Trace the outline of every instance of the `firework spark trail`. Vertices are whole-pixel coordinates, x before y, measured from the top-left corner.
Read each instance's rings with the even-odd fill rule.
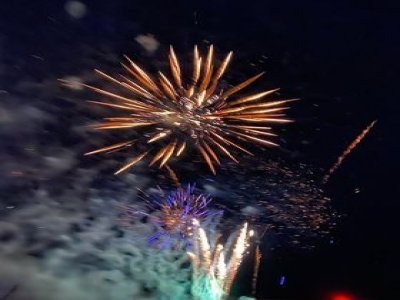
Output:
[[[178,177],[172,168],[169,167],[169,165],[165,165],[165,167],[167,170],[168,174],[173,182],[174,182],[174,183],[179,189],[181,186],[181,185],[180,181]]]
[[[249,245],[249,238],[253,235],[253,231],[248,229],[247,223],[245,223],[240,231],[228,260],[226,261],[226,253],[222,244],[216,244],[211,245],[206,233],[195,218],[193,222],[194,229],[193,234],[193,251],[187,253],[191,261],[193,269],[192,284],[192,294],[196,300],[219,300],[224,299],[228,296],[232,286],[233,281],[236,276],[245,252]]]
[[[254,258],[255,259],[253,272],[252,283],[252,295],[254,296],[256,295],[257,287],[258,274],[259,272],[260,263],[262,256],[261,249],[260,251],[259,245],[257,245]]]
[[[302,163],[298,165],[278,160],[261,161],[254,157],[246,161],[251,168],[251,173],[245,173],[232,162],[228,162],[225,167],[226,174],[229,174],[230,181],[216,178],[214,185],[218,187],[230,196],[220,200],[220,207],[232,217],[225,221],[229,224],[234,224],[240,220],[248,220],[259,233],[256,239],[260,240],[265,229],[274,237],[270,247],[280,246],[289,247],[313,248],[320,237],[330,235],[331,231],[340,215],[331,204],[331,200],[321,188],[321,176],[320,171]],[[236,207],[232,205],[231,201],[234,197]],[[239,183],[241,189],[236,189]]]
[[[137,148],[148,150],[141,151],[114,173],[118,174],[134,166],[147,156],[153,156],[148,165],[159,164],[159,168],[165,167],[169,161],[179,159],[188,147],[196,148],[212,172],[216,174],[216,166],[221,163],[219,155],[223,154],[235,162],[239,162],[231,152],[234,148],[251,155],[250,151],[241,146],[241,142],[257,143],[266,146],[279,146],[269,139],[275,136],[266,124],[286,123],[292,121],[285,118],[286,104],[297,99],[270,101],[264,98],[275,93],[278,89],[269,90],[254,94],[237,96],[237,93],[257,80],[263,73],[254,76],[226,90],[220,86],[220,81],[232,58],[232,51],[224,58],[217,68],[215,65],[214,48],[211,44],[206,55],[201,56],[196,45],[194,49],[192,75],[185,81],[181,69],[181,65],[174,49],[170,46],[169,61],[171,79],[159,71],[157,80],[153,78],[129,58],[125,56],[126,62],[121,64],[130,76],[112,76],[98,70],[94,70],[99,75],[122,90],[116,93],[87,84],[60,80],[64,85],[69,86],[78,84],[110,100],[88,101],[94,104],[125,112],[123,116],[104,117],[104,121],[92,127],[98,130],[142,130],[144,134],[134,142],[119,142],[85,153],[89,155],[105,152],[122,150],[133,145]]]
[[[334,165],[330,168],[326,175],[323,178],[323,184],[326,184],[329,180],[331,176],[340,166],[344,160],[357,146],[365,137],[374,126],[376,124],[377,120],[375,120],[369,124],[352,142],[338,158]]]

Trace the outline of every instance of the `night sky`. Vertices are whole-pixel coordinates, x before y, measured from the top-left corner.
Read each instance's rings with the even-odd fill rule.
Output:
[[[314,165],[321,170],[328,169],[348,144],[371,122],[377,119],[378,123],[332,177],[325,190],[332,199],[332,206],[344,216],[333,231],[331,240],[321,240],[313,250],[280,249],[264,255],[259,282],[258,299],[295,299],[366,300],[395,299],[400,292],[398,215],[400,206],[398,177],[400,148],[398,140],[399,118],[398,81],[400,40],[398,18],[399,4],[390,4],[383,1],[256,1],[161,1],[85,0],[87,12],[81,19],[74,18],[65,11],[65,1],[58,0],[16,1],[3,0],[0,6],[0,69],[0,90],[17,95],[23,93],[15,83],[26,80],[51,80],[82,72],[88,72],[95,67],[115,65],[113,59],[108,60],[109,54],[120,56],[125,53],[137,55],[140,62],[152,60],[135,40],[138,34],[152,34],[161,44],[156,56],[160,58],[171,43],[179,53],[190,52],[193,44],[213,43],[220,54],[233,49],[236,72],[249,75],[265,70],[266,75],[263,82],[270,87],[280,87],[284,96],[300,98],[289,114],[296,122],[280,132],[282,149],[274,154],[287,161],[294,160]],[[0,140],[8,150],[18,148],[17,137],[7,141],[7,135]],[[328,298],[328,293],[341,292],[349,294],[349,298]],[[82,51],[90,60],[82,71]],[[75,144],[74,138],[67,134],[68,143]],[[285,284],[279,285],[280,276],[285,276]],[[62,128],[55,128],[55,134],[63,134]],[[53,97],[63,98],[62,91]],[[249,290],[241,285],[235,289]],[[18,150],[14,157],[18,161]]]

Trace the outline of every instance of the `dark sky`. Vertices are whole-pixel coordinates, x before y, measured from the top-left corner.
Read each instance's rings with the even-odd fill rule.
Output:
[[[163,46],[172,44],[182,52],[190,50],[193,44],[207,40],[215,44],[220,51],[235,50],[235,60],[245,62],[239,67],[245,72],[267,70],[267,80],[274,86],[280,86],[286,95],[302,98],[291,113],[297,121],[286,133],[284,145],[296,158],[327,169],[349,142],[373,120],[378,119],[377,125],[332,178],[327,188],[336,208],[348,216],[336,228],[334,245],[322,244],[316,251],[305,253],[283,249],[279,253],[268,255],[262,269],[261,283],[264,279],[270,290],[259,290],[260,298],[273,297],[277,299],[321,299],[326,291],[343,290],[358,295],[362,299],[388,299],[391,294],[398,295],[400,290],[398,250],[395,245],[400,242],[398,231],[399,192],[398,173],[400,149],[396,133],[399,128],[398,114],[400,106],[398,96],[400,39],[398,21],[399,4],[376,1],[297,1],[293,0],[273,1],[159,1],[85,0],[88,12],[84,18],[77,20],[68,15],[61,0],[4,1],[0,4],[0,61],[13,72],[0,72],[0,89],[9,90],[13,82],[31,77],[37,78],[60,77],[68,73],[78,73],[80,69],[80,54],[83,46],[107,45],[107,50],[118,54],[134,52],[141,48],[133,41],[137,34],[152,33]],[[275,283],[282,274],[287,277],[287,285],[281,288]],[[257,64],[254,68],[246,70],[246,62]],[[44,58],[44,63],[32,58],[32,54]],[[261,56],[267,57],[267,61],[256,63]]]

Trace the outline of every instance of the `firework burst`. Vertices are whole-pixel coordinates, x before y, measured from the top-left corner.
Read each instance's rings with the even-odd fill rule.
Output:
[[[110,100],[88,101],[94,104],[104,106],[124,112],[122,116],[105,117],[103,122],[92,126],[99,130],[135,130],[142,128],[143,137],[136,140],[123,141],[88,152],[87,155],[120,150],[133,145],[141,145],[136,154],[114,173],[118,174],[132,167],[147,156],[151,156],[148,165],[158,164],[161,169],[172,159],[182,156],[186,148],[196,148],[212,172],[216,174],[216,165],[220,164],[221,153],[234,161],[239,162],[233,153],[233,149],[252,155],[250,151],[242,146],[243,142],[257,143],[266,146],[278,146],[270,139],[275,136],[267,124],[291,122],[285,117],[286,104],[295,99],[270,101],[265,99],[279,89],[268,90],[254,94],[237,96],[238,92],[257,80],[263,73],[258,74],[226,90],[221,89],[220,81],[232,58],[232,51],[225,57],[218,67],[215,66],[214,49],[212,44],[203,58],[195,45],[194,50],[192,75],[185,81],[181,70],[181,66],[172,46],[169,55],[169,65],[172,77],[168,78],[164,73],[159,72],[157,80],[153,78],[126,55],[122,65],[129,75],[112,76],[98,70],[95,71],[102,77],[121,88],[129,96],[85,84],[83,86]],[[72,83],[62,80],[64,84],[69,85]]]
[[[194,219],[205,221],[209,221],[214,216],[221,215],[224,211],[210,209],[209,205],[212,200],[210,196],[195,193],[195,185],[188,184],[185,188],[181,187],[173,191],[166,196],[162,196],[158,199],[150,199],[150,196],[142,197],[145,202],[150,213],[128,207],[124,207],[124,213],[123,220],[129,222],[134,216],[143,215],[150,217],[152,221],[159,229],[156,233],[150,236],[148,240],[151,244],[156,243],[167,247],[176,245],[176,242],[184,241],[187,246],[189,245],[189,238],[193,233],[193,227],[192,223]]]
[[[210,244],[209,238],[204,230],[200,225],[199,221],[195,219],[193,221],[194,230],[193,239],[193,251],[187,253],[192,263],[193,272],[192,275],[192,294],[196,300],[219,300],[224,299],[228,296],[237,273],[242,262],[243,257],[249,245],[249,240],[254,232],[248,229],[247,223],[245,223],[239,232],[229,255],[223,245],[218,243]]]

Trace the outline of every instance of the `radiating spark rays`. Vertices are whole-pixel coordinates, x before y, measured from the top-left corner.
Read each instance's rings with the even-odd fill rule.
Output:
[[[252,156],[254,155],[253,153],[242,147],[231,141],[227,139],[222,137],[214,132],[211,132],[211,134],[219,139],[227,145],[233,146],[234,147]]]
[[[171,134],[173,132],[170,130],[165,130],[156,134],[150,139],[146,142],[150,144],[151,143],[158,140],[162,139],[167,136]]]
[[[239,161],[224,147],[219,143],[216,141],[212,139],[211,138],[211,142],[212,142],[224,153],[232,160],[237,163],[239,163]]]
[[[202,59],[199,54],[199,52],[197,46],[195,46],[194,49],[193,69],[192,82],[193,80],[193,86],[197,84],[198,78],[199,80],[201,69],[201,63]]]
[[[167,164],[166,163],[165,167],[170,177],[174,183],[178,188],[181,188],[181,184],[179,179],[178,177],[172,168]]]
[[[94,125],[91,126],[95,129],[115,129],[128,128],[139,127],[148,126],[153,124],[155,123],[143,123],[125,122],[127,123],[119,122],[121,123],[113,122],[110,122],[106,123],[102,123]]]
[[[178,149],[176,153],[177,158],[178,157],[182,154],[186,147],[186,142],[182,142]]]
[[[132,145],[133,141],[126,141],[128,142],[124,142],[115,144],[105,147],[92,151],[85,153],[85,155],[90,155],[102,152],[105,152],[113,150],[124,147],[130,145]]]
[[[228,131],[231,132],[246,139],[254,141],[268,146],[279,146],[278,144],[271,142],[267,140],[258,138],[250,135],[241,133],[236,131],[230,130]]]
[[[161,148],[156,154],[153,159],[149,164],[151,166],[159,160],[163,156],[166,151],[168,146],[164,146],[166,147]]]
[[[276,134],[273,134],[269,132],[262,131],[251,129],[242,129],[244,132],[249,133],[253,133],[257,135],[273,136],[276,136]]]
[[[163,89],[165,92],[169,97],[171,99],[175,101],[177,93],[171,82],[169,80],[162,72],[159,72],[160,84],[161,84]]]
[[[229,53],[221,64],[214,77],[209,88],[208,88],[207,92],[205,96],[207,98],[211,96],[214,92],[218,84],[218,80],[221,78],[225,71],[232,57],[233,53],[232,51]]]
[[[173,143],[170,143],[167,149],[164,154],[164,156],[160,164],[160,168],[162,168],[172,155],[175,149],[177,143],[176,139]]]
[[[239,84],[231,88],[225,92],[223,93],[221,97],[224,99],[226,99],[230,96],[237,92],[246,87],[255,81],[265,73],[263,72],[254,76]]]
[[[119,105],[111,103],[104,102],[92,101],[91,100],[87,101],[87,102],[99,105],[112,107],[117,108],[123,109],[127,110],[136,111],[133,107],[123,105]]]
[[[176,84],[180,87],[182,86],[181,76],[180,65],[177,58],[172,46],[170,46],[170,51],[169,60],[172,74]]]
[[[216,171],[214,166],[209,155],[206,151],[202,146],[198,144],[197,146],[200,152],[204,158],[210,169],[215,176],[216,172]]]
[[[241,104],[256,100],[271,94],[279,90],[280,89],[276,89],[272,90],[269,90],[264,92],[246,96],[234,101],[228,103],[228,107],[233,106],[239,104]]]
[[[142,159],[148,154],[148,151],[145,152],[139,155],[130,161],[125,165],[114,173],[116,175],[117,175],[127,169],[131,167],[137,163]]]
[[[128,67],[128,70],[132,71],[130,72],[136,79],[153,92],[158,93],[160,92],[159,89],[155,83],[146,72],[133,62],[128,56],[124,55],[124,56],[129,63],[132,68],[132,69]]]
[[[343,162],[346,157],[350,154],[365,137],[374,126],[376,124],[377,120],[375,120],[369,124],[350,144],[338,158],[334,165],[328,170],[327,174],[323,177],[323,181],[321,181],[325,184],[329,181],[330,177],[340,166]]]
[[[256,123],[264,122],[273,123],[289,123],[293,121],[288,119],[269,118],[264,118],[260,116],[244,115],[243,116],[237,117],[235,116],[229,117],[229,119],[236,120],[251,122]]]
[[[275,135],[264,125],[271,123],[286,123],[292,121],[284,118],[288,103],[295,99],[270,101],[266,99],[279,89],[271,89],[263,92],[247,95],[234,96],[264,74],[258,74],[224,91],[219,84],[233,57],[233,52],[229,52],[220,63],[216,64],[214,47],[211,45],[203,57],[196,46],[194,47],[193,62],[193,69],[189,79],[185,80],[179,59],[174,49],[170,47],[168,58],[171,77],[159,71],[157,76],[152,76],[124,54],[125,61],[122,65],[129,75],[113,76],[96,69],[95,72],[110,83],[121,87],[121,93],[108,91],[107,88],[101,88],[82,83],[79,84],[108,99],[94,100],[88,102],[126,112],[126,116],[104,118],[105,122],[93,125],[95,129],[102,130],[117,129],[126,130],[131,129],[139,132],[142,137],[138,139],[139,148],[148,147],[148,151],[153,157],[149,164],[152,165],[158,162],[160,168],[165,167],[173,157],[179,158],[187,148],[196,148],[212,172],[216,173],[215,165],[221,164],[220,153],[238,163],[232,152],[236,149],[251,155],[252,153],[242,146],[242,142],[255,143],[268,146],[278,145],[271,140]],[[136,164],[129,163],[116,172],[116,175]],[[106,152],[107,146],[91,152],[91,154]],[[116,151],[125,148],[122,146],[111,149]],[[60,80],[65,86],[71,83],[67,81]]]
[[[202,141],[204,146],[213,159],[214,159],[217,164],[220,164],[220,161],[217,155],[216,154],[208,144],[204,141]]]
[[[232,251],[229,254],[223,245],[215,243],[211,244],[204,229],[200,225],[200,224],[195,218],[193,221],[193,249],[187,253],[192,264],[192,294],[196,299],[205,300],[219,300],[224,299],[229,295],[233,282],[236,277],[239,268],[242,262],[243,257],[249,245],[249,239],[251,236],[251,230],[249,232],[247,222],[241,228],[234,244]]]
[[[200,85],[199,91],[202,92],[206,89],[210,81],[213,70],[213,64],[212,64],[214,49],[213,51],[213,46],[212,44],[209,48],[209,49],[205,62],[203,72],[203,79]]]

